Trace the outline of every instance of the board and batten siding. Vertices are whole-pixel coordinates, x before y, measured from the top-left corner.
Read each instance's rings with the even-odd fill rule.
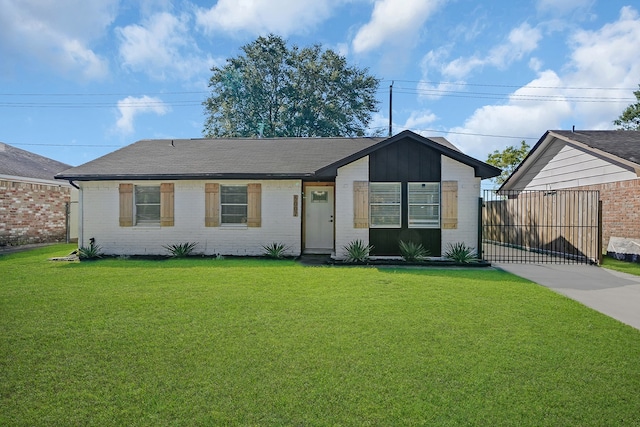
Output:
[[[364,157],[338,169],[335,188],[335,255],[337,259],[343,259],[346,255],[344,247],[354,240],[360,240],[367,244],[369,243],[369,228],[356,226],[354,207],[354,183],[361,182],[367,182],[369,174],[369,156]],[[367,207],[367,217],[368,215],[368,205]]]
[[[300,200],[301,184],[300,180],[271,180],[259,181],[261,189],[260,226],[222,225],[217,227],[205,226],[205,185],[214,181],[188,180],[190,181],[144,181],[141,185],[173,184],[173,226],[120,226],[120,200],[119,185],[123,183],[136,185],[135,181],[115,182],[81,182],[83,208],[82,223],[82,239],[79,246],[89,246],[89,238],[94,238],[104,254],[111,255],[168,255],[164,245],[192,242],[198,242],[195,252],[207,255],[261,255],[264,251],[262,246],[277,242],[288,246],[287,255],[298,256],[301,251],[301,215],[295,216],[294,200]],[[239,180],[215,181],[223,185],[246,185],[259,182]]]
[[[442,251],[444,254],[450,244],[464,242],[466,245],[477,249],[478,241],[478,229],[480,186],[481,182],[480,178],[476,177],[473,168],[443,155],[441,158],[441,173],[444,191],[445,183],[457,183],[457,224],[456,228],[444,226],[444,214],[446,209],[443,205],[443,224],[441,232],[442,246]]]
[[[526,172],[513,188],[515,190],[558,190],[612,182],[623,181],[637,178],[635,173],[613,163],[556,138]]]

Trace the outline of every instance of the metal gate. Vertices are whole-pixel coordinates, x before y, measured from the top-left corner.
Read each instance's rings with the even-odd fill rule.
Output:
[[[546,263],[599,264],[602,256],[601,229],[601,207],[598,191],[579,190],[527,191],[501,191],[485,190],[483,194],[482,211],[482,244],[483,258],[490,262],[505,263]]]

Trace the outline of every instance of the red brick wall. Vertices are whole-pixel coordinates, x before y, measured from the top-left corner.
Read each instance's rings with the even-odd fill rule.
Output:
[[[611,236],[640,239],[640,179],[622,181],[611,183],[585,186],[576,188],[583,190],[599,190],[602,203],[603,231],[603,250],[606,250],[609,240]]]
[[[14,181],[0,180],[0,246],[63,241],[66,239],[66,202],[70,202],[70,188],[65,186],[38,184]]]

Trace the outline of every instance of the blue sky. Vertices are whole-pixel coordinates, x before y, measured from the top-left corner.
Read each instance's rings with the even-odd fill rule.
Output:
[[[481,2],[462,0],[220,0],[216,2],[153,0],[0,0],[0,141],[76,166],[141,139],[201,137],[204,119],[201,103],[208,95],[209,68],[239,54],[239,47],[269,33],[280,35],[290,43],[305,46],[319,43],[344,55],[352,65],[368,68],[370,73],[381,79],[379,112],[375,114],[372,127],[387,132],[389,116],[389,86],[393,83],[393,133],[408,129],[427,136],[444,136],[469,155],[485,161],[489,152],[526,140],[531,146],[548,129],[609,129],[626,106],[632,103],[640,80],[640,5],[629,0],[521,0]]]

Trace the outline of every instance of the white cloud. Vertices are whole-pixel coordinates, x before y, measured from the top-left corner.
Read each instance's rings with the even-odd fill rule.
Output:
[[[0,0],[0,26],[3,30],[0,39],[0,53],[6,68],[22,63],[43,64],[62,74],[80,75],[85,80],[104,78],[108,72],[108,62],[93,51],[90,47],[90,43],[104,35],[105,31],[115,18],[118,0],[62,0],[54,2],[45,2],[37,0]]]
[[[424,23],[440,6],[444,2],[441,0],[376,0],[370,21],[359,29],[353,41],[353,49],[356,53],[360,53],[372,50],[386,43],[396,44],[401,43],[405,45],[411,40],[415,40],[415,33]]]
[[[252,34],[274,33],[284,36],[296,33],[306,32],[312,27],[328,18],[334,6],[342,2],[344,0],[219,0],[215,5],[208,9],[204,8],[199,8],[196,13],[196,23],[203,28],[206,33],[213,33],[218,31],[227,32],[246,32]]]
[[[623,7],[619,19],[594,31],[577,31],[570,37],[571,59],[562,67],[563,75],[550,70],[540,72],[538,78],[512,93],[506,103],[501,105],[487,105],[476,110],[461,126],[450,129],[452,132],[539,138],[547,129],[570,128],[572,124],[581,129],[612,129],[612,122],[634,98],[631,92],[637,87],[640,70],[640,58],[637,54],[637,48],[640,44],[640,18],[637,11],[630,7]],[[519,143],[519,139],[508,139],[477,135],[463,135],[451,133],[448,138],[468,154],[481,159],[494,150]],[[625,97],[629,99],[611,103],[606,99]]]
[[[189,17],[185,14],[178,17],[166,12],[162,12],[153,15],[140,25],[137,24],[116,28],[116,33],[120,41],[120,55],[123,61],[123,66],[134,71],[143,72],[156,79],[163,80],[168,77],[186,79],[208,72],[213,64],[213,60],[201,54],[195,42],[189,34]]]
[[[403,129],[419,130],[425,126],[433,123],[439,118],[432,112],[428,110],[424,111],[412,111],[409,117],[404,124]]]
[[[118,101],[117,105],[120,116],[117,121],[115,127],[118,131],[124,134],[131,134],[134,130],[134,120],[136,116],[146,113],[153,113],[161,116],[170,111],[170,107],[157,97],[150,97],[145,95],[141,97],[136,97],[130,96]]]
[[[531,27],[528,23],[524,23],[510,32],[506,41],[490,50],[486,57],[473,56],[468,58],[460,57],[443,66],[441,72],[447,78],[461,79],[467,77],[474,69],[483,67],[488,65],[501,69],[505,68],[514,62],[521,59],[527,54],[535,50],[542,37],[541,31],[537,28]]]
[[[556,14],[560,14],[564,15],[576,10],[583,9],[587,9],[593,4],[594,0],[537,0],[537,6],[538,10],[549,12]]]

